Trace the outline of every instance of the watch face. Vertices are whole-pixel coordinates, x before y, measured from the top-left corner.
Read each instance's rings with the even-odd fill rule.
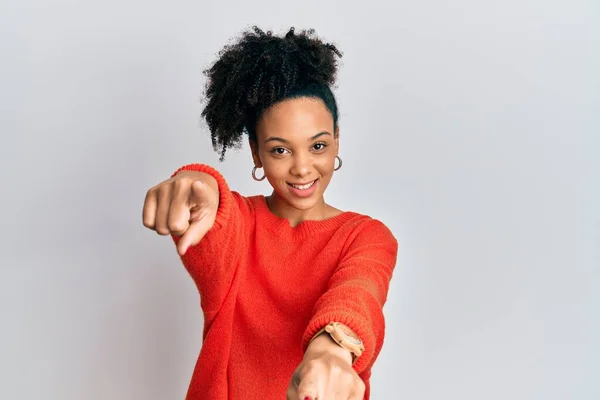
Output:
[[[356,334],[346,326],[344,325],[338,325],[339,328],[349,341],[350,341],[358,345],[362,344],[362,342]]]

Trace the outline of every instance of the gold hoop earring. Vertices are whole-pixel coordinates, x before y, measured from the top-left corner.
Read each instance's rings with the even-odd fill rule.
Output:
[[[257,168],[255,165],[252,171],[252,176],[255,181],[263,181],[265,179],[266,175],[264,175],[260,178],[257,178],[256,173]]]
[[[333,171],[338,171],[340,168],[341,170],[341,168],[343,164],[342,163],[342,159],[338,156],[336,156],[337,161],[338,159],[339,165],[333,169],[335,170]]]

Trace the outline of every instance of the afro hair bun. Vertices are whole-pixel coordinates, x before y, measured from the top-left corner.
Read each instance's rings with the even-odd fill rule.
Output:
[[[270,31],[265,32],[255,26],[246,31],[233,43],[223,47],[216,62],[203,72],[207,78],[205,90],[205,107],[202,112],[210,130],[213,147],[223,159],[227,148],[237,147],[241,144],[244,132],[255,140],[255,125],[260,114],[268,107],[310,86],[329,87],[335,83],[338,66],[337,58],[341,58],[342,54],[334,45],[324,42],[316,36],[313,29],[297,32],[293,27],[284,35],[280,37],[275,35]]]

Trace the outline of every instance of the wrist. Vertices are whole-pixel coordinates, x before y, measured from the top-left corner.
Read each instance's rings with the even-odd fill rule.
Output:
[[[338,345],[327,332],[323,332],[313,339],[306,350],[304,357],[306,359],[314,358],[325,355],[336,357],[342,360],[350,366],[352,365],[353,361],[352,353],[348,350]]]
[[[311,341],[320,336],[321,334],[326,332],[328,337],[336,344],[346,350],[351,354],[351,363],[353,365],[365,350],[363,343],[359,336],[349,327],[343,323],[335,322],[331,322],[317,332]]]

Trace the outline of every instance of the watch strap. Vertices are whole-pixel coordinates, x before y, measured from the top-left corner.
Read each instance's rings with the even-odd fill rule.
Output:
[[[330,322],[316,333],[309,342],[309,344],[318,336],[325,332],[329,334],[333,341],[341,347],[347,350],[351,353],[352,359],[352,363],[353,365],[361,355],[364,350],[364,346],[361,341],[358,337],[350,328],[343,324],[335,322]],[[348,343],[347,344],[348,340],[343,340],[342,335],[347,337],[340,326],[353,333],[357,337],[360,344],[352,344]]]

